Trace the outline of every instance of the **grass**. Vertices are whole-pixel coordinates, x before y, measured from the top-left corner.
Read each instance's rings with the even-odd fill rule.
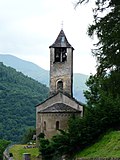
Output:
[[[31,155],[31,160],[35,160],[36,158],[39,154],[38,148],[24,148],[25,145],[15,145],[10,148],[9,152],[13,154],[14,160],[22,160],[23,158],[23,153],[30,153]]]
[[[81,152],[78,153],[76,157],[89,158],[99,158],[97,157],[102,158],[104,157],[109,158],[120,158],[120,131],[113,131],[111,132],[110,132],[105,135],[96,143],[90,147],[85,149]],[[23,158],[23,153],[30,153],[31,155],[31,160],[35,160],[36,158],[39,154],[38,148],[33,148],[25,149],[24,146],[26,145],[14,145],[11,149],[10,147],[10,151],[12,154],[13,152],[14,160],[22,160]]]
[[[95,158],[99,157],[104,158],[102,157],[112,158],[110,157],[115,158],[116,158],[120,157],[120,131],[113,131],[111,132],[110,132],[103,136],[100,141],[96,143],[90,147],[83,150],[82,152],[78,153],[77,157],[91,158]]]

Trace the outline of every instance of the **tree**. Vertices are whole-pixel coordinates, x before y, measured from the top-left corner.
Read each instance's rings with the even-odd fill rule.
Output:
[[[116,122],[115,120],[116,115],[120,115],[115,113],[117,112],[115,111],[119,111],[120,101],[119,102],[120,96],[120,1],[116,0],[95,0],[96,7],[93,10],[94,21],[92,25],[89,26],[88,30],[88,34],[90,37],[95,35],[96,34],[98,39],[98,43],[96,44],[95,45],[95,49],[92,50],[93,55],[96,57],[97,61],[97,71],[95,75],[91,75],[87,83],[89,89],[90,90],[85,92],[86,97],[88,100],[88,106],[93,107],[100,107],[106,113],[105,116],[115,119],[114,120],[115,121],[109,122],[111,127],[111,125],[113,126],[120,121],[120,118],[116,119]],[[85,3],[89,2],[89,0],[79,0],[77,4]],[[111,112],[112,114],[109,113]]]
[[[0,139],[4,139],[16,142],[20,142],[27,128],[35,127],[35,106],[45,100],[48,96],[48,88],[44,85],[36,81],[31,78],[26,76],[21,73],[10,67],[5,66],[1,61],[0,63],[0,114]]]
[[[23,143],[27,143],[33,141],[33,136],[36,135],[36,131],[35,128],[31,128],[27,129],[27,130],[24,135],[23,138],[22,142],[23,140]]]
[[[96,0],[95,3],[96,4],[96,8],[93,9],[94,22],[88,29],[88,35],[90,36],[94,36],[92,35],[96,34],[99,41],[98,42],[96,45],[97,48],[93,50],[93,54],[97,59],[98,66],[97,67],[97,74],[100,75],[106,75],[109,71],[109,74],[113,72],[114,71],[119,72],[120,70],[120,1],[116,0]],[[90,0],[79,0],[78,4],[85,2],[87,2]],[[101,12],[103,13],[107,11],[105,10],[108,10],[105,16],[102,16],[105,14],[101,14]]]
[[[8,145],[10,144],[10,142],[5,140],[0,139],[0,160],[4,159],[3,158],[3,153]]]

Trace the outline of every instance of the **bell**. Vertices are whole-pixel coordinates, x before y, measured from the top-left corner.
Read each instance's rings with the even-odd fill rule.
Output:
[[[67,57],[65,56],[67,55],[63,54],[63,58]]]

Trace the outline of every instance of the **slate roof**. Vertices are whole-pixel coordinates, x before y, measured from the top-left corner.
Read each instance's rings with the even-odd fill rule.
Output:
[[[49,48],[54,48],[61,47],[65,47],[74,49],[68,41],[63,30],[61,28],[61,30],[56,40],[55,41]]]
[[[55,104],[54,104],[38,112],[41,113],[58,113],[56,112],[63,113],[70,113],[73,112],[71,113],[82,112],[69,106],[65,104],[61,103],[57,103]]]

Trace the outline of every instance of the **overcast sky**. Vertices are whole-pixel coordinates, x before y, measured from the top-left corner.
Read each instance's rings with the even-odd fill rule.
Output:
[[[74,73],[81,73],[86,74],[95,73],[95,59],[92,55],[91,51],[93,42],[86,34],[88,25],[92,22],[92,11],[91,4],[87,5],[78,6],[75,11],[74,6],[75,0],[0,0],[0,54],[11,54],[16,56],[22,59],[30,61],[35,63],[41,67],[45,69],[49,70],[49,55],[50,55],[49,51],[49,47],[56,39],[61,29],[61,24],[63,20],[63,29],[70,44],[75,48],[74,53]]]

